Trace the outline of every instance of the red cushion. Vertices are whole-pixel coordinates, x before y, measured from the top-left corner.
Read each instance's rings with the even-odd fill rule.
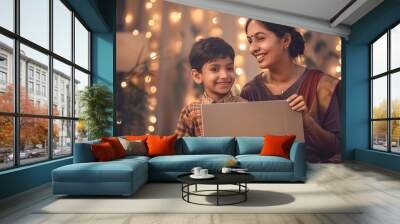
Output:
[[[148,156],[155,157],[153,156],[170,155],[175,155],[176,153],[175,143],[177,138],[176,134],[169,136],[163,136],[149,135],[146,140],[148,148]]]
[[[138,136],[131,135],[127,136],[124,136],[122,137],[130,141],[140,140],[142,141],[146,141],[146,140],[148,136],[149,135],[144,135]]]
[[[110,143],[110,144],[114,150],[116,155],[118,158],[125,157],[126,155],[126,151],[123,147],[118,138],[114,137],[104,137],[100,140],[103,142],[107,142]]]
[[[107,161],[112,160],[117,158],[117,157],[113,148],[110,143],[106,142],[104,142],[97,144],[93,144],[91,145],[91,149],[97,161]]]
[[[296,137],[295,135],[276,136],[272,135],[268,135],[264,136],[264,144],[262,149],[260,153],[260,155],[265,156],[278,156],[283,157],[289,159],[290,157],[290,149]]]

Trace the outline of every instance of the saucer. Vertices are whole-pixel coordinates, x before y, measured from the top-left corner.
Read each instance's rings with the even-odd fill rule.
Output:
[[[203,175],[196,175],[192,174],[191,176],[190,174],[190,178],[197,179],[210,179],[215,177],[215,176],[211,174]]]

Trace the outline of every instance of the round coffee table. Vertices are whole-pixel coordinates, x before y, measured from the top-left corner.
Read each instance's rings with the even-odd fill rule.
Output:
[[[194,179],[190,177],[191,173],[188,174],[183,174],[178,176],[176,179],[182,183],[182,189],[181,187],[182,195],[182,199],[187,202],[190,203],[202,205],[217,205],[217,206],[238,204],[247,200],[247,193],[249,190],[246,184],[255,180],[255,178],[253,175],[246,173],[231,173],[225,174],[219,173],[213,174],[215,177],[211,179]],[[216,197],[216,204],[207,204],[197,203],[190,200],[190,196]],[[220,203],[221,197],[230,197],[233,196],[241,196],[239,200],[229,203]],[[198,190],[196,185],[216,185],[216,190]],[[220,189],[220,185],[234,185],[238,186],[238,190],[228,190]],[[195,191],[190,191],[190,186],[195,185]],[[206,194],[204,193],[215,192],[215,194]]]

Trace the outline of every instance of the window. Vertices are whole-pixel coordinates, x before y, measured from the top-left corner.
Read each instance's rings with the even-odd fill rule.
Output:
[[[400,89],[397,87],[400,86],[400,23],[398,25],[388,30],[382,35],[370,44],[371,62],[371,77],[370,79],[371,85],[371,149],[395,153],[400,153]]]
[[[0,170],[9,169],[25,165],[72,155],[76,135],[81,139],[87,139],[86,125],[75,126],[79,123],[79,113],[74,113],[76,102],[79,98],[78,94],[84,86],[90,85],[90,32],[86,26],[69,6],[67,1],[57,0],[0,0],[0,122],[1,126],[0,135]],[[15,88],[15,79],[18,80],[18,88]],[[15,94],[16,89],[20,94]],[[14,20],[20,22],[14,24]],[[1,87],[5,83],[7,87]],[[14,58],[20,59],[16,62]]]
[[[29,81],[28,84],[28,92],[29,94],[33,94],[34,92],[34,85],[32,81]]]

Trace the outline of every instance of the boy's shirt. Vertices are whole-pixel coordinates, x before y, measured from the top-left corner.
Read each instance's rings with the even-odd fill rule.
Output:
[[[183,108],[180,114],[175,133],[180,137],[187,136],[204,136],[201,114],[201,105],[204,104],[220,103],[239,102],[246,102],[246,100],[238,96],[233,96],[230,92],[220,100],[216,101],[212,100],[205,92],[200,99],[188,105]]]

